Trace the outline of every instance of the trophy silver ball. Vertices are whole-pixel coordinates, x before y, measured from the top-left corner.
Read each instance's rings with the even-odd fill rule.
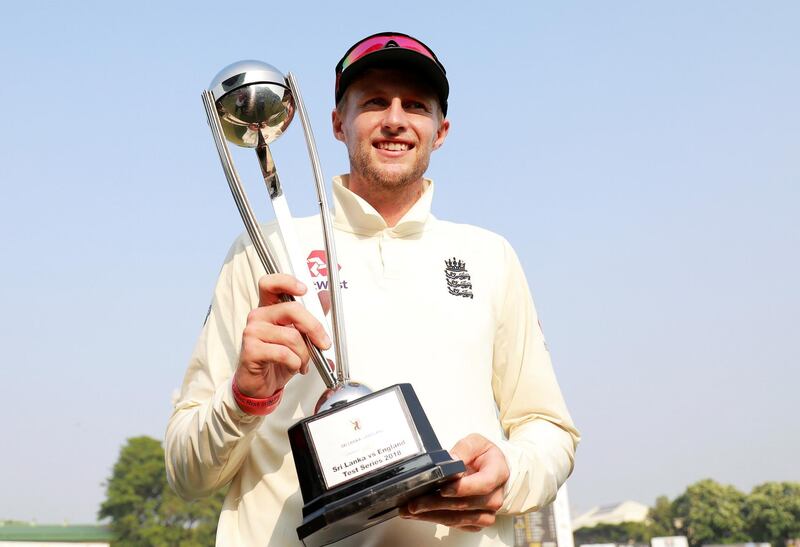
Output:
[[[260,61],[248,60],[234,63],[224,68],[212,79],[209,88],[212,94],[225,138],[237,146],[255,148],[261,142],[269,144],[279,137],[286,129],[292,120],[295,110],[294,98],[283,74],[273,66]]]

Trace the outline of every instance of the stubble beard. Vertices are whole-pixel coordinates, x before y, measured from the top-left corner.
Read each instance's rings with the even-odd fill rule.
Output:
[[[382,169],[379,164],[371,159],[371,150],[359,147],[349,154],[351,170],[367,181],[371,183],[377,188],[388,190],[395,190],[406,187],[421,179],[429,166],[430,154],[418,153],[414,163],[409,169],[400,171]]]

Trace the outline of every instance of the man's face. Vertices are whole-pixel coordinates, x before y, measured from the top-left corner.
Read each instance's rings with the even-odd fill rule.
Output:
[[[449,128],[449,121],[442,119],[440,107],[435,94],[428,86],[416,81],[413,75],[402,70],[368,70],[349,86],[338,108],[333,113],[333,127],[336,138],[346,144],[350,161],[351,174],[384,189],[399,188],[420,180],[428,167],[431,152],[443,144]]]

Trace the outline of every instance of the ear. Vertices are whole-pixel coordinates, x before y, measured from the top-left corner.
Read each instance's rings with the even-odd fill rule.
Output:
[[[333,133],[336,139],[340,141],[344,142],[344,133],[342,129],[342,118],[338,110],[334,109],[332,112],[332,125]]]
[[[444,143],[447,135],[449,131],[450,124],[449,120],[445,118],[440,123],[436,133],[436,137],[433,143],[432,149],[435,150],[442,146]]]

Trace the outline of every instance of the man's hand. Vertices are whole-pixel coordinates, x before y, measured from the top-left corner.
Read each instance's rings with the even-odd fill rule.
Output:
[[[322,326],[298,301],[284,302],[279,299],[282,294],[301,296],[306,293],[307,288],[293,277],[285,274],[276,274],[263,276],[258,282],[259,306],[249,313],[243,335],[239,364],[235,373],[236,383],[243,395],[255,398],[267,398],[283,387],[297,373],[305,374],[308,370],[309,352],[300,333],[306,333],[313,343],[324,350],[331,346],[331,342]]]
[[[504,455],[497,446],[481,435],[471,434],[458,442],[449,452],[455,458],[463,460],[466,466],[466,473],[460,478],[444,486],[439,493],[420,497],[413,500],[401,511],[401,517],[434,522],[468,531],[479,531],[483,528],[494,524],[496,511],[503,505],[503,488],[509,476],[509,470]]]

